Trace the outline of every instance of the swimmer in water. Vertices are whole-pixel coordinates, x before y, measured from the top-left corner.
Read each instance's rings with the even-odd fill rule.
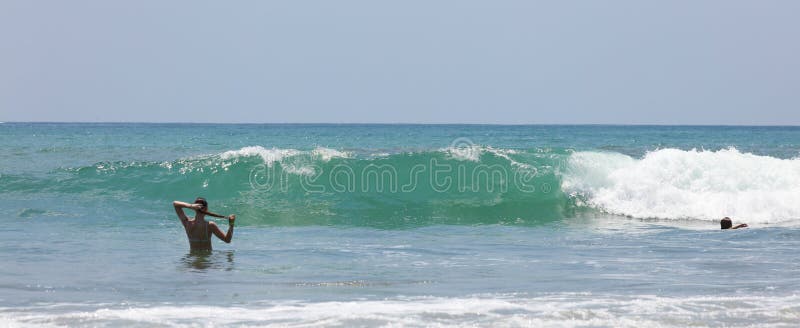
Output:
[[[234,227],[235,215],[223,216],[208,211],[208,203],[204,198],[199,197],[191,204],[174,200],[173,205],[176,213],[180,219],[189,240],[191,250],[212,250],[211,239],[211,234],[213,234],[226,243],[230,243],[232,239]],[[221,230],[215,222],[205,221],[205,215],[221,218],[227,218],[229,227],[226,233]],[[196,217],[192,218],[187,217],[182,208],[194,209]]]
[[[748,225],[746,224],[741,224],[734,226],[733,225],[732,220],[728,217],[726,217],[721,220],[721,229],[725,230],[726,229],[735,229],[748,227]]]

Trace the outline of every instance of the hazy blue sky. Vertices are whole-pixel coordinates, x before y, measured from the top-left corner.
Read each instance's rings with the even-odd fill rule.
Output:
[[[800,124],[800,1],[459,1],[105,1],[59,1],[1,0],[0,5],[0,121],[277,122],[562,123],[747,124]]]

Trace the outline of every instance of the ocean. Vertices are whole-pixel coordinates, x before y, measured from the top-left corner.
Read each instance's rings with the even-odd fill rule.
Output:
[[[212,124],[14,123],[0,123],[0,316],[0,325],[13,327],[44,326],[344,326],[665,327],[797,327],[800,317],[800,127],[678,126],[642,126],[307,124]],[[212,212],[238,215],[232,244],[215,239],[213,252],[191,252],[171,201],[189,201],[205,196]],[[749,228],[720,231],[719,220],[727,216]],[[216,222],[225,230],[228,222],[219,218]]]

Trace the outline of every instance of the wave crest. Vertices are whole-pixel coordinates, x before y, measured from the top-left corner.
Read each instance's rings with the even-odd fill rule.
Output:
[[[349,153],[328,148],[318,147],[311,151],[302,151],[294,149],[288,149],[274,148],[268,149],[261,146],[248,146],[240,149],[223,152],[218,156],[223,160],[229,160],[244,157],[260,157],[264,163],[271,166],[274,162],[280,162],[288,158],[300,156],[305,156],[321,160],[325,162],[329,161],[334,158],[346,158],[351,157]]]
[[[151,201],[154,206],[168,200],[206,196],[220,209],[241,214],[254,224],[301,225],[342,225],[399,227],[439,224],[537,224],[576,216],[587,211],[640,218],[716,220],[728,215],[739,221],[758,224],[789,223],[800,217],[800,159],[783,159],[740,152],[734,148],[715,151],[666,149],[652,151],[639,158],[612,152],[553,150],[549,149],[509,150],[486,146],[469,145],[429,151],[357,155],[344,151],[319,147],[312,150],[283,149],[252,146],[211,155],[160,162],[102,162],[89,166],[59,170],[45,176],[25,176],[5,175],[0,178],[0,190],[13,193],[33,193],[48,192]]]
[[[587,205],[601,209],[609,213],[642,218],[718,220],[728,215],[738,220],[763,224],[785,222],[800,217],[800,159],[782,159],[739,152],[735,147],[718,151],[696,150],[662,149],[647,153],[643,158],[637,159],[618,153],[590,152],[578,152],[569,157],[562,183],[563,190],[568,194],[583,200]]]

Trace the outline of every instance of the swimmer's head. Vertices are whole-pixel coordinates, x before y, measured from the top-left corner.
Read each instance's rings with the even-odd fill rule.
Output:
[[[197,197],[195,201],[194,200],[194,204],[198,204],[202,205],[202,210],[205,211],[208,209],[208,204],[206,200],[202,197]]]
[[[732,221],[729,217],[725,217],[720,221],[721,227],[721,229],[730,229],[732,226]]]

